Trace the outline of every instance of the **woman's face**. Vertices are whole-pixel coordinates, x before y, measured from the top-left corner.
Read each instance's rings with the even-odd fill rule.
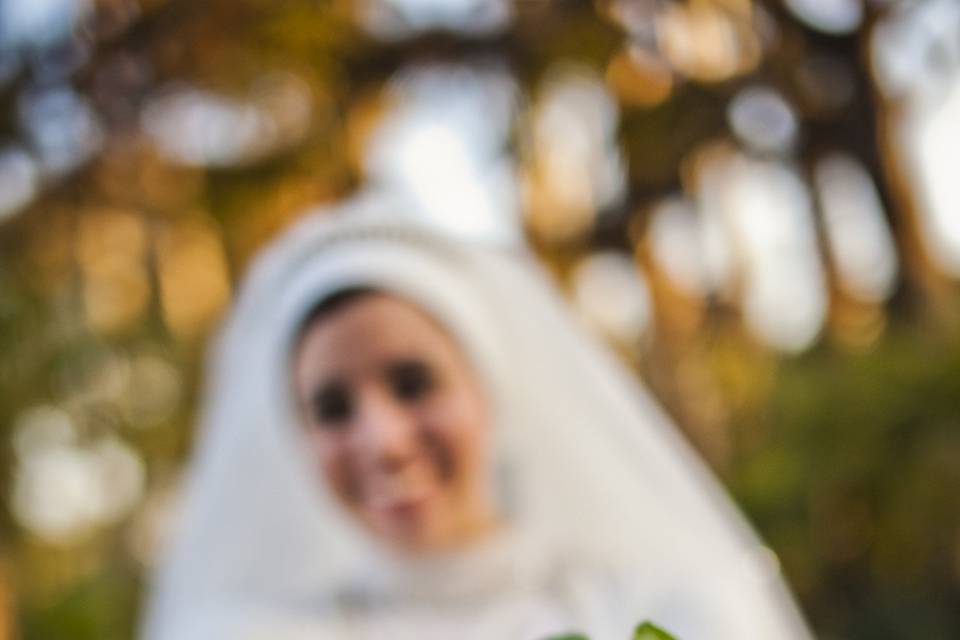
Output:
[[[418,307],[388,294],[369,292],[318,318],[307,327],[294,353],[294,383],[297,400],[307,429],[310,455],[337,499],[379,538],[397,547],[412,550],[438,549],[462,543],[487,531],[496,519],[489,491],[489,413],[486,398],[474,373],[452,338]]]

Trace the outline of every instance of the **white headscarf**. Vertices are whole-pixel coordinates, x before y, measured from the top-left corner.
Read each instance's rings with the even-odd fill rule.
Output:
[[[255,262],[213,352],[198,448],[189,472],[185,500],[173,543],[158,575],[144,632],[148,640],[179,640],[257,637],[342,637],[323,621],[339,609],[383,603],[426,602],[439,618],[447,603],[471,603],[493,594],[535,593],[549,575],[581,576],[578,614],[570,619],[600,640],[626,631],[611,616],[634,623],[649,617],[687,639],[788,639],[809,637],[769,557],[708,472],[637,381],[577,326],[549,280],[526,252],[472,246],[437,236],[395,214],[396,200],[369,194],[337,209],[312,213],[277,240]],[[489,549],[466,549],[446,557],[398,558],[378,547],[345,516],[309,470],[291,395],[289,359],[295,332],[310,308],[338,290],[359,286],[389,291],[419,304],[445,325],[460,342],[486,384],[494,406],[496,480],[507,529]],[[305,635],[280,635],[296,621],[313,630]],[[516,638],[505,628],[489,638]],[[262,636],[239,635],[249,629],[261,629]],[[590,585],[607,584],[594,594]]]

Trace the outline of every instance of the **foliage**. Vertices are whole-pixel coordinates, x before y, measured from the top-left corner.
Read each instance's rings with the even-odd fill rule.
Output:
[[[661,628],[650,622],[644,622],[637,627],[634,633],[634,640],[675,640],[673,636],[668,633]]]
[[[640,624],[636,627],[633,636],[633,640],[676,640],[673,636],[651,622],[647,621]],[[548,640],[590,640],[587,636],[580,634],[567,634],[569,635],[553,636]]]

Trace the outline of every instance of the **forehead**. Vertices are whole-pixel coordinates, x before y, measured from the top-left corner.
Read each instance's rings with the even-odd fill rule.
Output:
[[[304,366],[323,370],[361,367],[389,357],[408,357],[417,355],[449,361],[463,360],[461,351],[449,332],[436,320],[419,306],[400,297],[385,293],[369,293],[360,296],[341,307],[312,321],[303,332],[294,354],[298,369]]]

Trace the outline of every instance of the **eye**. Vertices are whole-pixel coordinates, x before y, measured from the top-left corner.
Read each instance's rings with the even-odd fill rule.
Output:
[[[396,364],[389,370],[389,382],[395,396],[399,399],[409,401],[421,399],[435,389],[436,385],[435,377],[429,366],[421,362],[411,361]]]
[[[342,429],[346,427],[353,411],[353,404],[348,390],[341,385],[331,385],[322,389],[314,396],[311,409],[313,419],[317,425],[323,428],[334,430]]]

